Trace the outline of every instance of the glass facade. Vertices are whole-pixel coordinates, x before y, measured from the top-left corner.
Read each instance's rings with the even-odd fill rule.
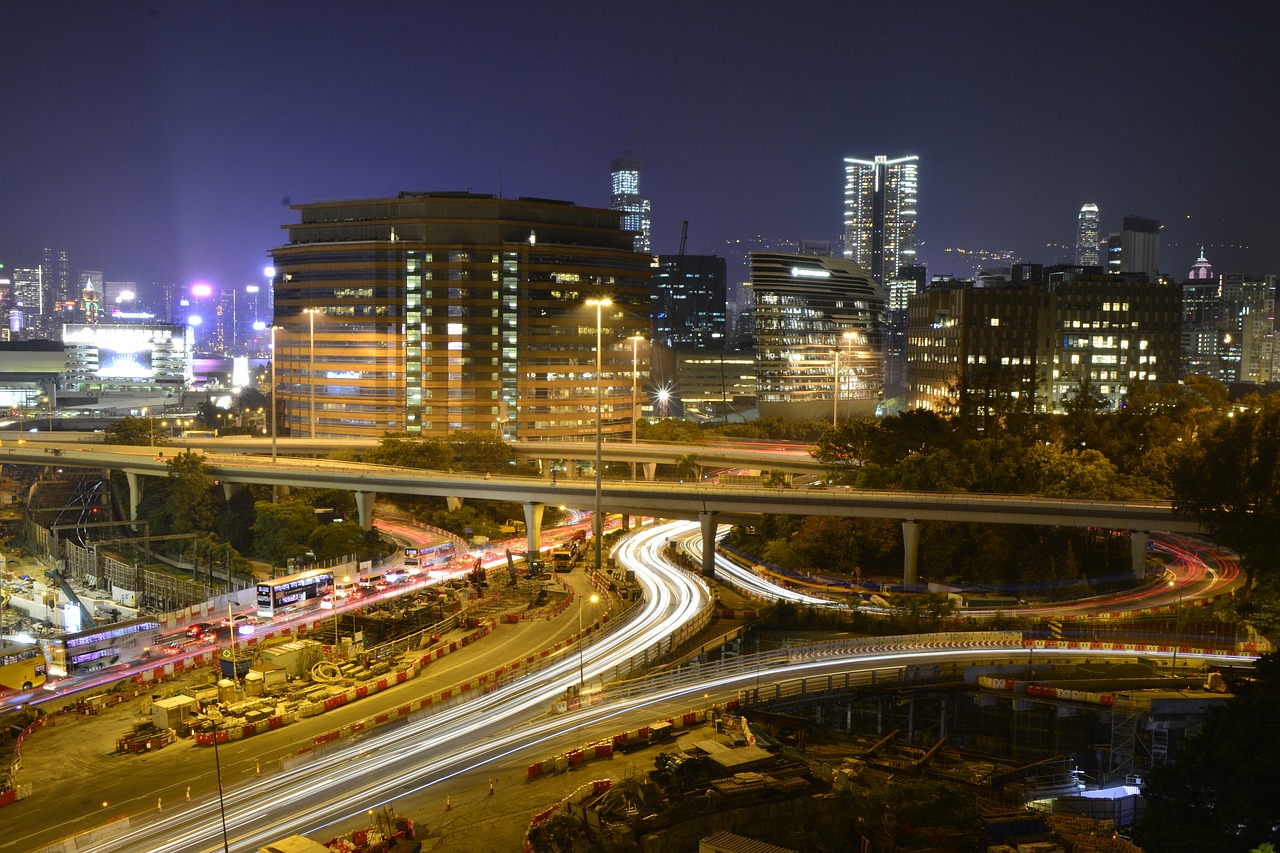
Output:
[[[584,305],[587,297],[607,296],[615,304],[603,315],[605,430],[629,430],[631,357],[627,335],[647,333],[650,289],[646,256],[637,255],[617,213],[539,199],[507,200],[467,193],[404,193],[394,199],[299,205],[303,223],[290,227],[290,243],[273,251],[278,393],[288,404],[284,422],[296,434],[308,434],[311,401],[314,396],[318,436],[380,436],[388,431],[437,436],[459,431],[487,431],[510,437],[562,437],[594,435],[595,313]]]
[[[876,155],[872,160],[844,159],[846,175],[844,194],[844,255],[869,272],[876,282],[882,284],[899,277],[900,267],[916,265],[916,235],[918,176],[918,156],[910,155],[891,159],[884,155]]]
[[[750,257],[756,324],[757,399],[761,418],[830,419],[838,411],[841,416],[873,414],[882,394],[882,328],[886,302],[885,293],[860,267],[849,261],[809,255],[753,252]]]

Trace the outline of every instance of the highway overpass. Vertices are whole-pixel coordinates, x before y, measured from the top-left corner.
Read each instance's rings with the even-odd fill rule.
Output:
[[[900,519],[905,547],[904,581],[915,582],[920,522],[951,521],[1124,529],[1130,531],[1135,574],[1144,568],[1148,530],[1201,534],[1200,524],[1176,515],[1168,502],[1112,502],[1019,496],[826,489],[785,489],[607,480],[602,484],[601,505],[606,512],[700,520],[704,536],[704,573],[714,573],[714,529],[719,523],[753,523],[765,514],[819,515]],[[593,479],[551,481],[540,477],[497,476],[431,471],[319,459],[277,458],[222,452],[205,453],[209,474],[231,492],[237,483],[348,490],[354,492],[362,526],[371,524],[373,503],[377,493],[438,496],[453,499],[520,501],[524,504],[531,553],[536,553],[542,508],[546,503],[591,511],[596,503]],[[112,445],[29,443],[17,446],[7,443],[0,449],[0,462],[82,467],[125,472],[130,488],[130,517],[134,520],[146,478],[167,476],[166,450],[171,458],[175,449]]]
[[[743,468],[759,470],[775,470],[791,474],[824,475],[830,467],[813,458],[804,445],[788,445],[776,442],[684,444],[605,442],[602,446],[602,459],[607,462],[637,463],[649,481],[654,478],[656,464],[673,464],[686,455],[694,456],[703,468]],[[268,436],[180,437],[169,440],[164,449],[197,449],[203,452],[272,455],[274,443],[276,456],[306,456],[323,455],[342,450],[360,451],[379,446],[381,439],[346,439],[279,437],[274,441]],[[519,461],[543,461],[542,470],[549,475],[549,460],[576,461],[588,466],[594,464],[595,446],[593,437],[588,440],[562,441],[507,441]],[[68,444],[104,444],[102,432],[17,434],[27,443],[43,446],[64,446]],[[2,438],[6,446],[16,439],[6,435]]]

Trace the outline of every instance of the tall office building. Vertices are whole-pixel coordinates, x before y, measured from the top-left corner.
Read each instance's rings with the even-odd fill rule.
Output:
[[[629,150],[626,157],[611,160],[611,185],[610,210],[624,212],[622,228],[635,232],[633,247],[636,252],[649,253],[651,232],[650,200],[642,196],[640,190],[640,176],[642,161],[631,157]]]
[[[1098,206],[1092,203],[1086,203],[1081,208],[1078,215],[1075,258],[1076,266],[1098,266],[1102,265],[1101,248],[1100,219]]]
[[[726,259],[713,255],[659,255],[654,273],[653,341],[669,347],[701,349],[724,347],[726,340]]]
[[[1189,281],[1210,280],[1214,278],[1212,265],[1205,256],[1203,245],[1198,257],[1188,274]]]
[[[759,416],[796,420],[873,415],[882,396],[883,323],[886,303],[885,290],[852,261],[812,255],[754,252],[750,256],[756,327],[757,390]]]
[[[1181,289],[1142,281],[1142,276],[1110,276],[1077,267],[1045,268],[1041,281],[1023,281],[1000,288],[977,288],[965,285],[927,291],[908,300],[908,406],[944,410],[957,406],[972,413],[994,415],[1012,410],[1060,412],[1085,381],[1115,409],[1135,381],[1163,385],[1179,380]]]
[[[597,383],[602,391],[602,431],[607,435],[631,435],[633,335],[647,335],[650,327],[650,257],[638,254],[618,212],[543,199],[505,199],[466,192],[401,192],[397,197],[293,205],[302,221],[287,226],[289,242],[272,250],[276,378],[287,412],[284,423],[293,435],[381,437],[386,431],[438,437],[465,430],[489,431],[523,439],[595,437]],[[601,309],[602,371],[596,372],[597,309],[585,301],[607,297],[613,303]]]
[[[73,292],[69,266],[68,252],[65,248],[44,247],[41,264],[46,291],[45,304],[49,310],[54,304],[77,298],[79,292]]]
[[[1120,239],[1120,272],[1136,272],[1145,274],[1149,282],[1156,282],[1159,277],[1160,234],[1161,224],[1158,220],[1134,216],[1124,216]]]
[[[905,156],[891,159],[884,155],[876,155],[871,161],[845,157],[844,222],[844,255],[869,272],[876,283],[882,284],[897,277],[900,266],[915,265],[918,174],[918,155]]]
[[[44,284],[42,267],[33,268],[16,268],[12,271],[14,287],[14,310],[20,311],[20,338],[31,339],[40,337],[47,333],[46,301],[48,297]]]

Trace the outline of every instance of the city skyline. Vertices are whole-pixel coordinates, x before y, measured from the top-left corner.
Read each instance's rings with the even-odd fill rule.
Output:
[[[652,203],[653,253],[673,253],[684,220],[689,220],[689,254],[724,253],[728,240],[765,233],[796,240],[836,241],[841,231],[843,159],[880,151],[910,151],[929,166],[919,197],[918,252],[931,274],[964,273],[943,250],[955,246],[1005,249],[1033,262],[1069,261],[1080,205],[1098,203],[1103,233],[1117,230],[1127,214],[1161,220],[1164,270],[1180,278],[1204,245],[1217,270],[1266,274],[1280,266],[1272,238],[1280,217],[1253,188],[1274,182],[1277,166],[1248,136],[1226,156],[1220,133],[1166,132],[1191,112],[1205,128],[1226,123],[1266,97],[1266,82],[1250,72],[1247,57],[1263,40],[1244,12],[1224,11],[1192,25],[1119,8],[1102,28],[1095,17],[990,2],[972,10],[933,9],[913,22],[913,44],[899,73],[865,89],[843,83],[849,61],[880,66],[898,56],[896,45],[846,40],[848,31],[881,32],[896,12],[817,3],[796,13],[814,25],[799,43],[778,44],[770,8],[711,5],[683,11],[675,32],[659,10],[637,16],[570,3],[550,13],[504,3],[498,26],[463,9],[429,10],[393,3],[354,7],[324,2],[161,6],[130,3],[10,10],[14,32],[25,32],[0,59],[8,85],[3,113],[12,131],[0,143],[0,263],[34,267],[44,246],[68,248],[73,271],[89,267],[140,285],[203,282],[233,288],[259,282],[288,203],[381,196],[401,191],[457,190],[564,199],[583,206],[609,207],[609,163],[629,153],[644,164],[643,193]],[[1072,68],[1039,40],[1025,37],[1050,20],[1074,61],[1106,68],[1094,108],[1081,108]],[[1146,126],[1117,135],[1106,108],[1106,90],[1142,79]],[[1151,58],[1123,47],[1126,33],[1144,44],[1180,44],[1195,33],[1199,61],[1165,66],[1150,76]],[[457,34],[423,49],[402,45],[399,34],[427,29]],[[999,46],[999,61],[970,59],[960,45]],[[786,121],[757,121],[760,112],[784,107]],[[570,59],[529,63],[526,56],[563,53]],[[640,64],[642,74],[592,73]],[[1216,162],[1214,170],[1188,169],[1195,162]]]

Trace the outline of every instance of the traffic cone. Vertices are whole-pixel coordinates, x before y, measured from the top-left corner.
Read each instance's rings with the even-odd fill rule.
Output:
[[[451,796],[447,794],[446,799],[446,805],[445,810],[450,812],[452,807],[451,802]]]
[[[488,796],[494,796],[494,780],[490,777],[489,782]]]
[[[186,801],[189,802],[191,801],[191,790],[189,785],[186,789]]]

